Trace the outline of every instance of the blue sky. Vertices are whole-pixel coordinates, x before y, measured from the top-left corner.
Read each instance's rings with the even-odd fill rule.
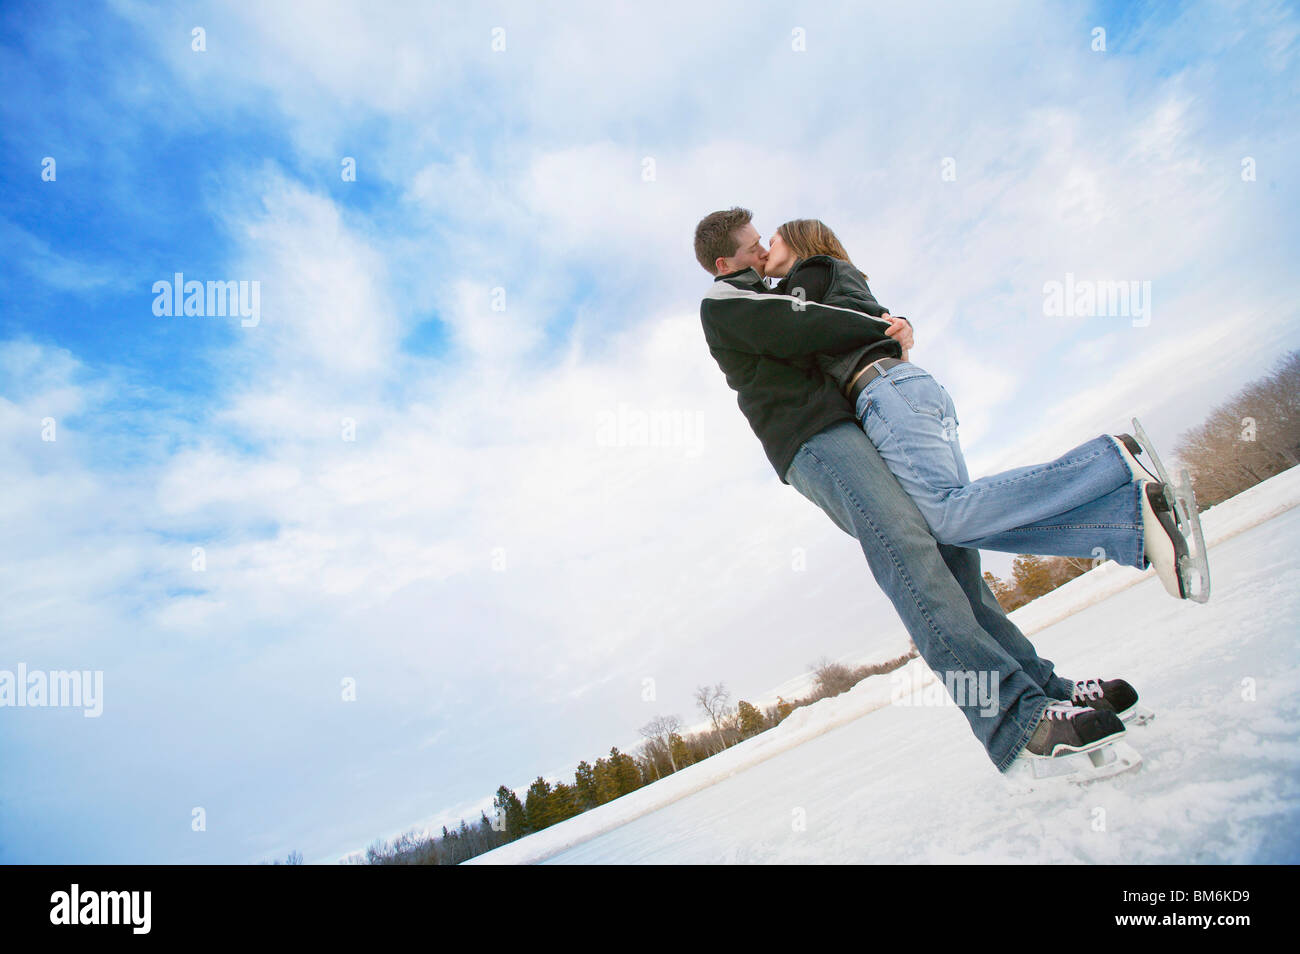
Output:
[[[1163,448],[1300,340],[1294,291],[1297,125],[1296,12],[1286,4],[951,5],[765,4],[568,5],[562,15],[525,4],[8,4],[0,15],[0,189],[0,406],[5,544],[0,550],[0,668],[103,670],[104,715],[92,720],[70,709],[0,709],[0,862],[251,862],[299,851],[322,862],[409,827],[475,818],[500,783],[520,787],[637,741],[636,728],[661,713],[694,721],[693,688],[724,679],[738,698],[759,699],[819,656],[889,656],[907,640],[854,543],[772,472],[701,338],[697,304],[710,279],[693,260],[690,235],[703,213],[737,204],[752,208],[764,239],[784,219],[819,216],[835,228],[883,303],[916,325],[913,357],[953,394],[973,475],[1046,460],[1139,414]],[[196,280],[259,282],[261,319],[155,316],[152,285],[179,272]],[[1046,316],[1043,285],[1065,279],[1151,282],[1152,321]],[[654,413],[691,424],[650,445],[608,424]],[[1005,573],[1010,556],[986,554],[986,566]]]

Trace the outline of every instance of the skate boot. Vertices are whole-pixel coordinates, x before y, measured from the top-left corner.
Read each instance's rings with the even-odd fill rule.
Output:
[[[1140,445],[1133,436],[1127,433],[1116,435],[1109,435],[1116,443],[1121,456],[1131,472],[1135,481],[1149,480],[1158,480],[1157,475],[1153,473],[1137,459],[1137,455],[1142,453]]]
[[[1137,418],[1132,418],[1133,434],[1129,441],[1120,440],[1130,452],[1135,442],[1154,468],[1156,477],[1153,483],[1162,489],[1165,500],[1164,507],[1154,507],[1162,525],[1172,521],[1183,541],[1183,548],[1176,558],[1176,575],[1179,597],[1203,603],[1208,601],[1210,594],[1210,578],[1207,552],[1196,499],[1189,472],[1184,467],[1177,482],[1171,479],[1150,439]],[[1162,581],[1168,590],[1173,593],[1166,575],[1161,573]],[[1157,573],[1162,572],[1157,563]],[[1177,539],[1171,534],[1171,541]]]
[[[1179,529],[1177,521],[1170,508],[1170,497],[1163,483],[1144,479],[1141,483],[1144,556],[1149,564],[1155,567],[1156,573],[1167,592],[1175,598],[1184,599],[1188,597],[1181,569],[1189,555],[1188,542]]]
[[[1147,708],[1138,704],[1138,695],[1132,686],[1124,680],[1106,680],[1090,679],[1075,682],[1071,701],[1073,705],[1114,711],[1126,725],[1143,725],[1154,719],[1154,714]]]
[[[1113,710],[1080,707],[1064,701],[1053,701],[1047,708],[1024,750],[1032,757],[1051,758],[1064,754],[1084,752],[1100,747],[1123,736],[1127,730],[1122,721]]]
[[[1012,792],[1030,792],[1042,786],[1064,781],[1082,784],[1136,769],[1142,764],[1142,756],[1120,739],[1127,733],[1123,722],[1114,711],[1074,706],[1070,702],[1054,701],[1046,709],[1030,740],[1006,771],[1005,782]]]
[[[1141,485],[1143,493],[1141,511],[1142,515],[1144,558],[1154,567],[1167,592],[1178,599],[1187,598],[1179,570],[1180,563],[1188,554],[1187,540],[1178,529],[1176,517],[1170,511],[1170,496],[1164,484],[1137,459],[1137,455],[1142,453],[1141,446],[1131,434],[1109,435],[1115,442],[1135,481]]]

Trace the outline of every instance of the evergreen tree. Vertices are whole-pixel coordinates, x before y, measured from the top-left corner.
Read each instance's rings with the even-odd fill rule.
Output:
[[[601,758],[597,760],[593,773],[594,788],[598,805],[607,803],[620,795],[616,774],[614,768],[608,760]]]
[[[593,768],[584,760],[579,763],[575,773],[575,791],[578,802],[582,809],[587,810],[599,804],[596,794]]]
[[[507,841],[512,841],[525,835],[527,827],[527,816],[523,805],[512,790],[503,785],[498,790],[494,803],[494,808],[499,812],[504,814],[505,822],[505,835]]]
[[[552,793],[551,803],[553,807],[554,819],[556,823],[580,814],[583,810],[579,802],[576,788],[564,782],[557,782]]]
[[[988,570],[983,571],[983,578],[990,590],[1005,610],[1007,602],[1011,595],[1011,587]]]
[[[530,786],[526,794],[524,805],[528,828],[530,832],[536,832],[544,829],[554,822],[555,815],[551,800],[551,785],[540,775]]]
[[[674,765],[679,770],[691,764],[691,757],[689,748],[679,734],[674,732],[669,736],[669,745]]]
[[[1049,568],[1041,557],[1031,554],[1019,554],[1013,559],[1012,574],[1020,598],[1028,602],[1046,593],[1052,588]]]
[[[635,758],[628,754],[619,752],[618,747],[612,747],[610,755],[610,762],[613,770],[618,796],[634,791],[642,785],[641,773],[637,765]]]
[[[748,737],[763,731],[767,728],[766,720],[761,712],[754,706],[746,701],[742,700],[738,704],[738,708],[741,732],[744,737]]]

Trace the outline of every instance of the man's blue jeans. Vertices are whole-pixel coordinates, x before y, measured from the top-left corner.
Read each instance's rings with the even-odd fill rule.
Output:
[[[947,391],[925,370],[909,362],[888,367],[859,394],[856,411],[867,436],[907,494],[915,501],[937,541],[965,547],[1021,553],[1107,559],[1144,570],[1149,564],[1144,557],[1140,490],[1114,439],[1104,434],[1045,464],[1015,468],[971,482],[958,440],[956,409]]]
[[[1028,741],[1050,702],[1070,698],[1074,684],[1054,673],[1051,661],[1040,658],[1032,645],[1006,615],[982,578],[978,550],[937,543],[915,503],[904,491],[860,426],[846,419],[824,429],[802,443],[786,473],[786,480],[860,543],[874,577],[893,604],[924,660],[941,680],[960,680],[968,673],[987,674],[997,694],[996,712],[990,712],[973,698],[954,699],[998,770],[1005,772]]]

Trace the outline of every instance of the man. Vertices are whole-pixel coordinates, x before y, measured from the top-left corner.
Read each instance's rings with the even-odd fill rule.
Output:
[[[996,710],[970,692],[954,699],[997,769],[1005,773],[1019,759],[1091,750],[1119,737],[1126,731],[1117,711],[1133,710],[1137,697],[1123,680],[1073,682],[1059,677],[1006,615],[981,576],[978,550],[938,544],[921,515],[863,432],[846,397],[821,372],[812,356],[817,353],[840,354],[892,338],[901,350],[914,344],[910,322],[883,314],[889,330],[858,312],[773,292],[762,279],[767,254],[748,209],[734,208],[709,214],[696,226],[696,259],[715,279],[700,308],[706,342],[780,479],[819,506],[844,531],[859,540],[874,577],[895,606],[923,659],[947,686],[989,685],[996,694]]]

